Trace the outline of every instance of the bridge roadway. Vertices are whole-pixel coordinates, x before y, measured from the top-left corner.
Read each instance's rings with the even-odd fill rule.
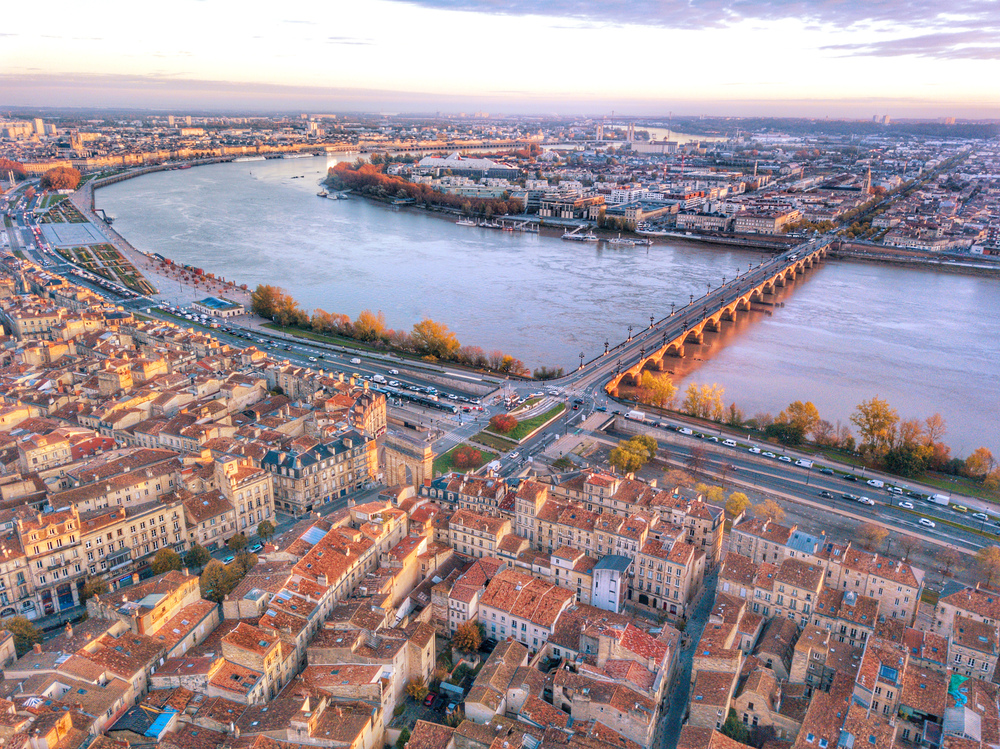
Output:
[[[705,330],[717,330],[723,320],[733,320],[739,312],[749,310],[751,302],[761,300],[825,257],[829,245],[836,238],[832,235],[824,235],[789,249],[763,262],[759,266],[716,288],[647,328],[553,383],[577,393],[594,396],[602,384],[610,395],[617,395],[618,384],[636,384],[644,369],[662,370],[664,356],[683,356],[685,342],[702,342]]]

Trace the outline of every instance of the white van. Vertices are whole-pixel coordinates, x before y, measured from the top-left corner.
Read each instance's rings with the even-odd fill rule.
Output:
[[[356,357],[350,360],[351,365],[352,364],[361,364],[361,359]]]
[[[734,440],[730,439],[725,439],[722,444],[726,446],[732,447],[736,447],[738,445],[737,444]]]
[[[877,488],[883,488],[885,484],[882,480],[876,479],[869,479],[867,482],[868,485]]]
[[[682,427],[678,429],[678,433],[688,435],[692,435],[693,431],[689,428],[685,427]]]
[[[814,462],[804,459],[795,459],[795,465],[801,467],[811,468]]]
[[[396,369],[392,369],[388,370],[388,372],[389,375],[398,375],[399,373],[400,372]]]

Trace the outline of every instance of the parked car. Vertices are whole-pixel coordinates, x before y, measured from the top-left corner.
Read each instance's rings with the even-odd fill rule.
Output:
[[[446,711],[446,715],[450,715],[454,713],[458,706],[458,702],[452,701],[448,703]]]
[[[926,518],[920,518],[918,522],[921,525],[930,528],[935,528],[936,524],[932,521]]]
[[[261,551],[263,548],[262,544],[258,543],[250,547],[249,550],[250,552],[255,554]]]
[[[439,712],[443,710],[448,701],[442,693],[436,696],[434,701],[431,707],[434,711]]]
[[[224,564],[228,564],[234,561],[235,557],[234,555],[230,555],[223,559]]]
[[[425,707],[431,707],[438,696],[436,692],[429,692],[425,698],[423,703]]]

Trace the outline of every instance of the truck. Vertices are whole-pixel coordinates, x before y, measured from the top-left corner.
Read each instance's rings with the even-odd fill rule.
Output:
[[[625,413],[626,418],[642,422],[645,422],[646,416],[644,412],[636,410],[632,410]]]
[[[930,497],[930,500],[936,504],[947,506],[949,503],[949,498],[947,495],[939,494],[935,494]]]
[[[380,374],[376,374],[372,376],[372,381],[381,384],[386,384],[386,378]]]

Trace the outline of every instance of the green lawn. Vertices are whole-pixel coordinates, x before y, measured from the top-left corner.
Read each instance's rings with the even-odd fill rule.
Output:
[[[506,452],[516,448],[517,443],[489,433],[484,430],[473,437],[473,441],[489,446],[502,452]]]
[[[928,473],[920,476],[913,480],[935,487],[945,493],[952,492],[975,497],[995,503],[1000,503],[1000,494],[992,492],[980,483],[961,476],[954,477]]]
[[[566,405],[560,403],[547,411],[532,418],[519,421],[517,426],[505,435],[500,435],[487,428],[476,435],[474,439],[488,445],[495,445],[499,447],[507,443],[512,443],[510,449],[535,430],[549,422],[565,411]]]
[[[433,473],[436,475],[447,473],[453,469],[452,458],[455,451],[464,446],[469,446],[479,450],[482,459],[478,466],[469,470],[474,470],[492,461],[497,459],[497,455],[486,450],[476,445],[467,445],[467,443],[462,443],[435,458],[433,464]]]

